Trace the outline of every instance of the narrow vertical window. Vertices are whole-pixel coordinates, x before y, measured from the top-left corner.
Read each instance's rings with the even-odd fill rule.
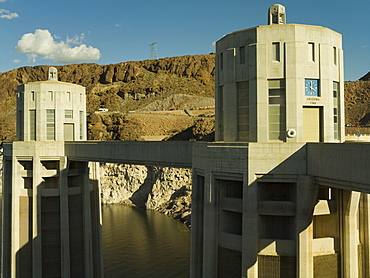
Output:
[[[238,120],[238,140],[241,141],[248,141],[249,139],[249,85],[248,81],[242,81],[244,82],[240,82],[236,83],[237,90]]]
[[[308,45],[308,60],[314,62],[315,60],[315,44],[311,42],[309,42]]]
[[[30,133],[30,140],[36,140],[36,110],[30,110],[29,113],[29,117]]]
[[[219,136],[218,140],[222,141],[224,137],[224,133],[223,135],[224,129],[224,116],[223,97],[223,86],[219,86],[218,91],[218,105],[216,106],[218,111],[218,126]]]
[[[223,62],[224,64],[223,57],[223,53],[220,53],[219,59],[220,65],[220,69],[222,70],[224,66]]]
[[[46,112],[46,139],[49,140],[55,140],[55,110],[51,109],[47,109]]]
[[[239,48],[240,62],[240,64],[245,64],[246,55],[245,50],[245,46],[243,46]]]
[[[49,96],[49,100],[53,101],[54,99],[53,91],[50,91],[48,92]]]
[[[31,101],[35,101],[35,92],[33,91],[31,91]]]
[[[24,111],[22,110],[18,110],[17,113],[16,118],[17,116],[17,130],[19,133],[19,138],[17,135],[17,140],[21,140],[22,142],[24,139]]]
[[[80,93],[80,101],[82,104],[82,93]]]
[[[69,92],[67,92],[67,101],[71,101],[71,93]]]
[[[84,134],[83,133],[84,115],[83,111],[79,111],[79,122],[80,136],[80,140],[83,140],[84,136],[83,136]]]
[[[280,43],[278,42],[273,42],[272,45],[272,60],[275,61],[280,61]]]
[[[281,79],[274,80],[268,80],[269,90],[269,106],[268,110],[269,116],[269,140],[285,141],[286,139],[285,133],[286,129],[286,121],[285,94],[286,96],[285,87],[285,80]]]
[[[334,134],[334,139],[338,139],[339,138],[338,133],[338,127],[339,123],[338,118],[338,113],[339,93],[339,83],[337,82],[333,82],[333,116]]]
[[[68,119],[73,119],[73,110],[65,110],[65,118]]]
[[[337,65],[337,48],[335,47],[333,47],[333,57],[334,65]]]

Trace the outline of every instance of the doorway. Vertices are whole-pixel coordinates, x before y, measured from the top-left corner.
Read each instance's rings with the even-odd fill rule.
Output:
[[[306,142],[320,142],[321,140],[321,128],[322,108],[320,107],[303,107],[303,118],[302,122],[303,126],[303,141]]]
[[[72,123],[64,123],[64,141],[74,141],[74,124]]]

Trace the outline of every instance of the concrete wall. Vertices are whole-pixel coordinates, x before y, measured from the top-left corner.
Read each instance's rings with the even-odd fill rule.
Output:
[[[369,236],[368,193],[370,186],[367,173],[368,144],[262,143],[198,143],[194,145],[193,160],[192,248],[191,263],[191,277],[227,277],[248,277],[263,277],[270,275],[277,277],[320,277],[324,272],[331,277],[361,277],[367,270],[369,263]],[[233,263],[229,263],[225,258],[232,259]]]
[[[368,170],[370,166],[369,156],[370,154],[370,144],[366,143],[355,143],[333,144],[321,144],[309,143],[307,146],[308,153],[307,164],[307,171],[309,175],[315,176],[316,181],[325,184],[335,183],[336,187],[348,190],[353,190],[370,193]]]
[[[192,155],[194,142],[164,142],[116,141],[89,141],[87,142],[66,142],[65,147],[65,153],[70,159],[90,161],[95,161],[121,163],[140,165],[146,165],[170,167],[191,168],[192,164]]]
[[[19,86],[17,90],[17,140],[26,141],[35,140],[31,138],[31,127],[32,119],[30,119],[30,110],[34,110],[36,115],[36,120],[34,123],[36,136],[36,140],[40,141],[45,141],[50,140],[47,136],[47,119],[46,110],[55,110],[55,130],[54,128],[55,141],[65,141],[64,124],[73,124],[74,138],[67,138],[72,141],[86,140],[87,127],[86,126],[86,102],[85,87],[79,85],[51,80],[48,81],[32,82]],[[72,110],[72,116],[66,119],[66,110]]]
[[[321,108],[321,142],[343,142],[345,136],[344,132],[343,61],[342,40],[341,35],[327,28],[315,26],[292,24],[281,24],[261,26],[239,31],[226,35],[216,43],[216,62],[216,119],[216,140],[229,142],[242,141],[238,137],[238,120],[237,82],[247,81],[249,85],[249,142],[266,142],[270,140],[268,136],[269,124],[269,89],[268,80],[280,79],[285,81],[286,96],[285,101],[286,119],[284,119],[286,130],[292,129],[296,130],[296,136],[279,139],[288,142],[304,142],[302,118],[304,107],[316,107]],[[338,82],[339,86],[338,109],[338,138],[334,139],[334,127],[333,82]],[[318,80],[320,92],[319,96],[305,96],[305,82],[306,78]],[[273,49],[273,44],[278,44],[278,58]],[[314,53],[312,60],[309,51],[312,44]],[[245,60],[242,64],[241,51],[245,52]],[[334,48],[336,55],[334,59]]]
[[[2,273],[4,277],[103,277],[101,230],[100,189],[99,185],[98,166],[91,164],[93,176],[89,177],[88,161],[71,161],[65,155],[64,142],[51,142],[27,141],[8,143],[4,144],[3,160],[4,164],[3,195],[3,226]]]

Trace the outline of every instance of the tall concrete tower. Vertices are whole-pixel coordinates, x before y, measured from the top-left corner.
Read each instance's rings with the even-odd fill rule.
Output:
[[[346,160],[342,151],[344,138],[343,55],[341,34],[324,27],[286,23],[286,9],[280,5],[272,5],[268,11],[268,24],[234,32],[226,35],[216,43],[216,142],[195,144],[193,151],[192,232],[191,277],[238,277],[253,278],[276,277],[286,278],[305,277],[369,277],[370,262],[369,203],[368,191],[356,188],[350,176],[358,176],[363,173],[353,174],[354,169],[347,166],[335,166],[336,161]],[[332,146],[336,150],[324,155]],[[361,163],[367,165],[368,158]]]
[[[17,92],[17,141],[4,144],[3,215],[3,228],[2,273],[3,277],[103,277],[102,243],[101,234],[101,216],[98,169],[97,165],[82,161],[70,161],[64,152],[64,141],[86,140],[86,111],[85,88],[79,85],[58,81],[58,71],[52,67],[48,70],[48,80],[30,83],[19,86]]]
[[[286,24],[286,13],[283,5],[274,5],[269,8],[268,17],[268,25],[260,26],[234,32],[223,37],[216,44],[216,107],[216,140],[230,142],[343,142],[345,137],[344,130],[344,100],[343,93],[344,79],[342,41],[342,35],[326,27],[296,24]]]

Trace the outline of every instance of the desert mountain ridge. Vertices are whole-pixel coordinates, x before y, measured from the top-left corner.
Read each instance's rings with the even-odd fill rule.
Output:
[[[199,117],[199,115],[214,116],[214,96],[215,54],[207,55],[192,55],[140,61],[133,61],[107,65],[99,65],[95,63],[88,63],[57,66],[59,81],[75,83],[86,87],[88,119],[88,138],[94,140],[146,140],[149,136],[168,140],[211,140],[214,129],[214,118]],[[0,112],[0,141],[11,141],[15,139],[15,113],[16,91],[17,86],[29,82],[46,80],[49,66],[22,67],[0,74],[0,104],[2,108]],[[370,81],[361,81],[366,79],[367,74],[361,80],[352,82],[345,82],[345,99],[346,123],[358,125],[367,125],[370,121]],[[102,113],[94,112],[104,107],[110,111]],[[211,108],[204,111],[198,109]]]

